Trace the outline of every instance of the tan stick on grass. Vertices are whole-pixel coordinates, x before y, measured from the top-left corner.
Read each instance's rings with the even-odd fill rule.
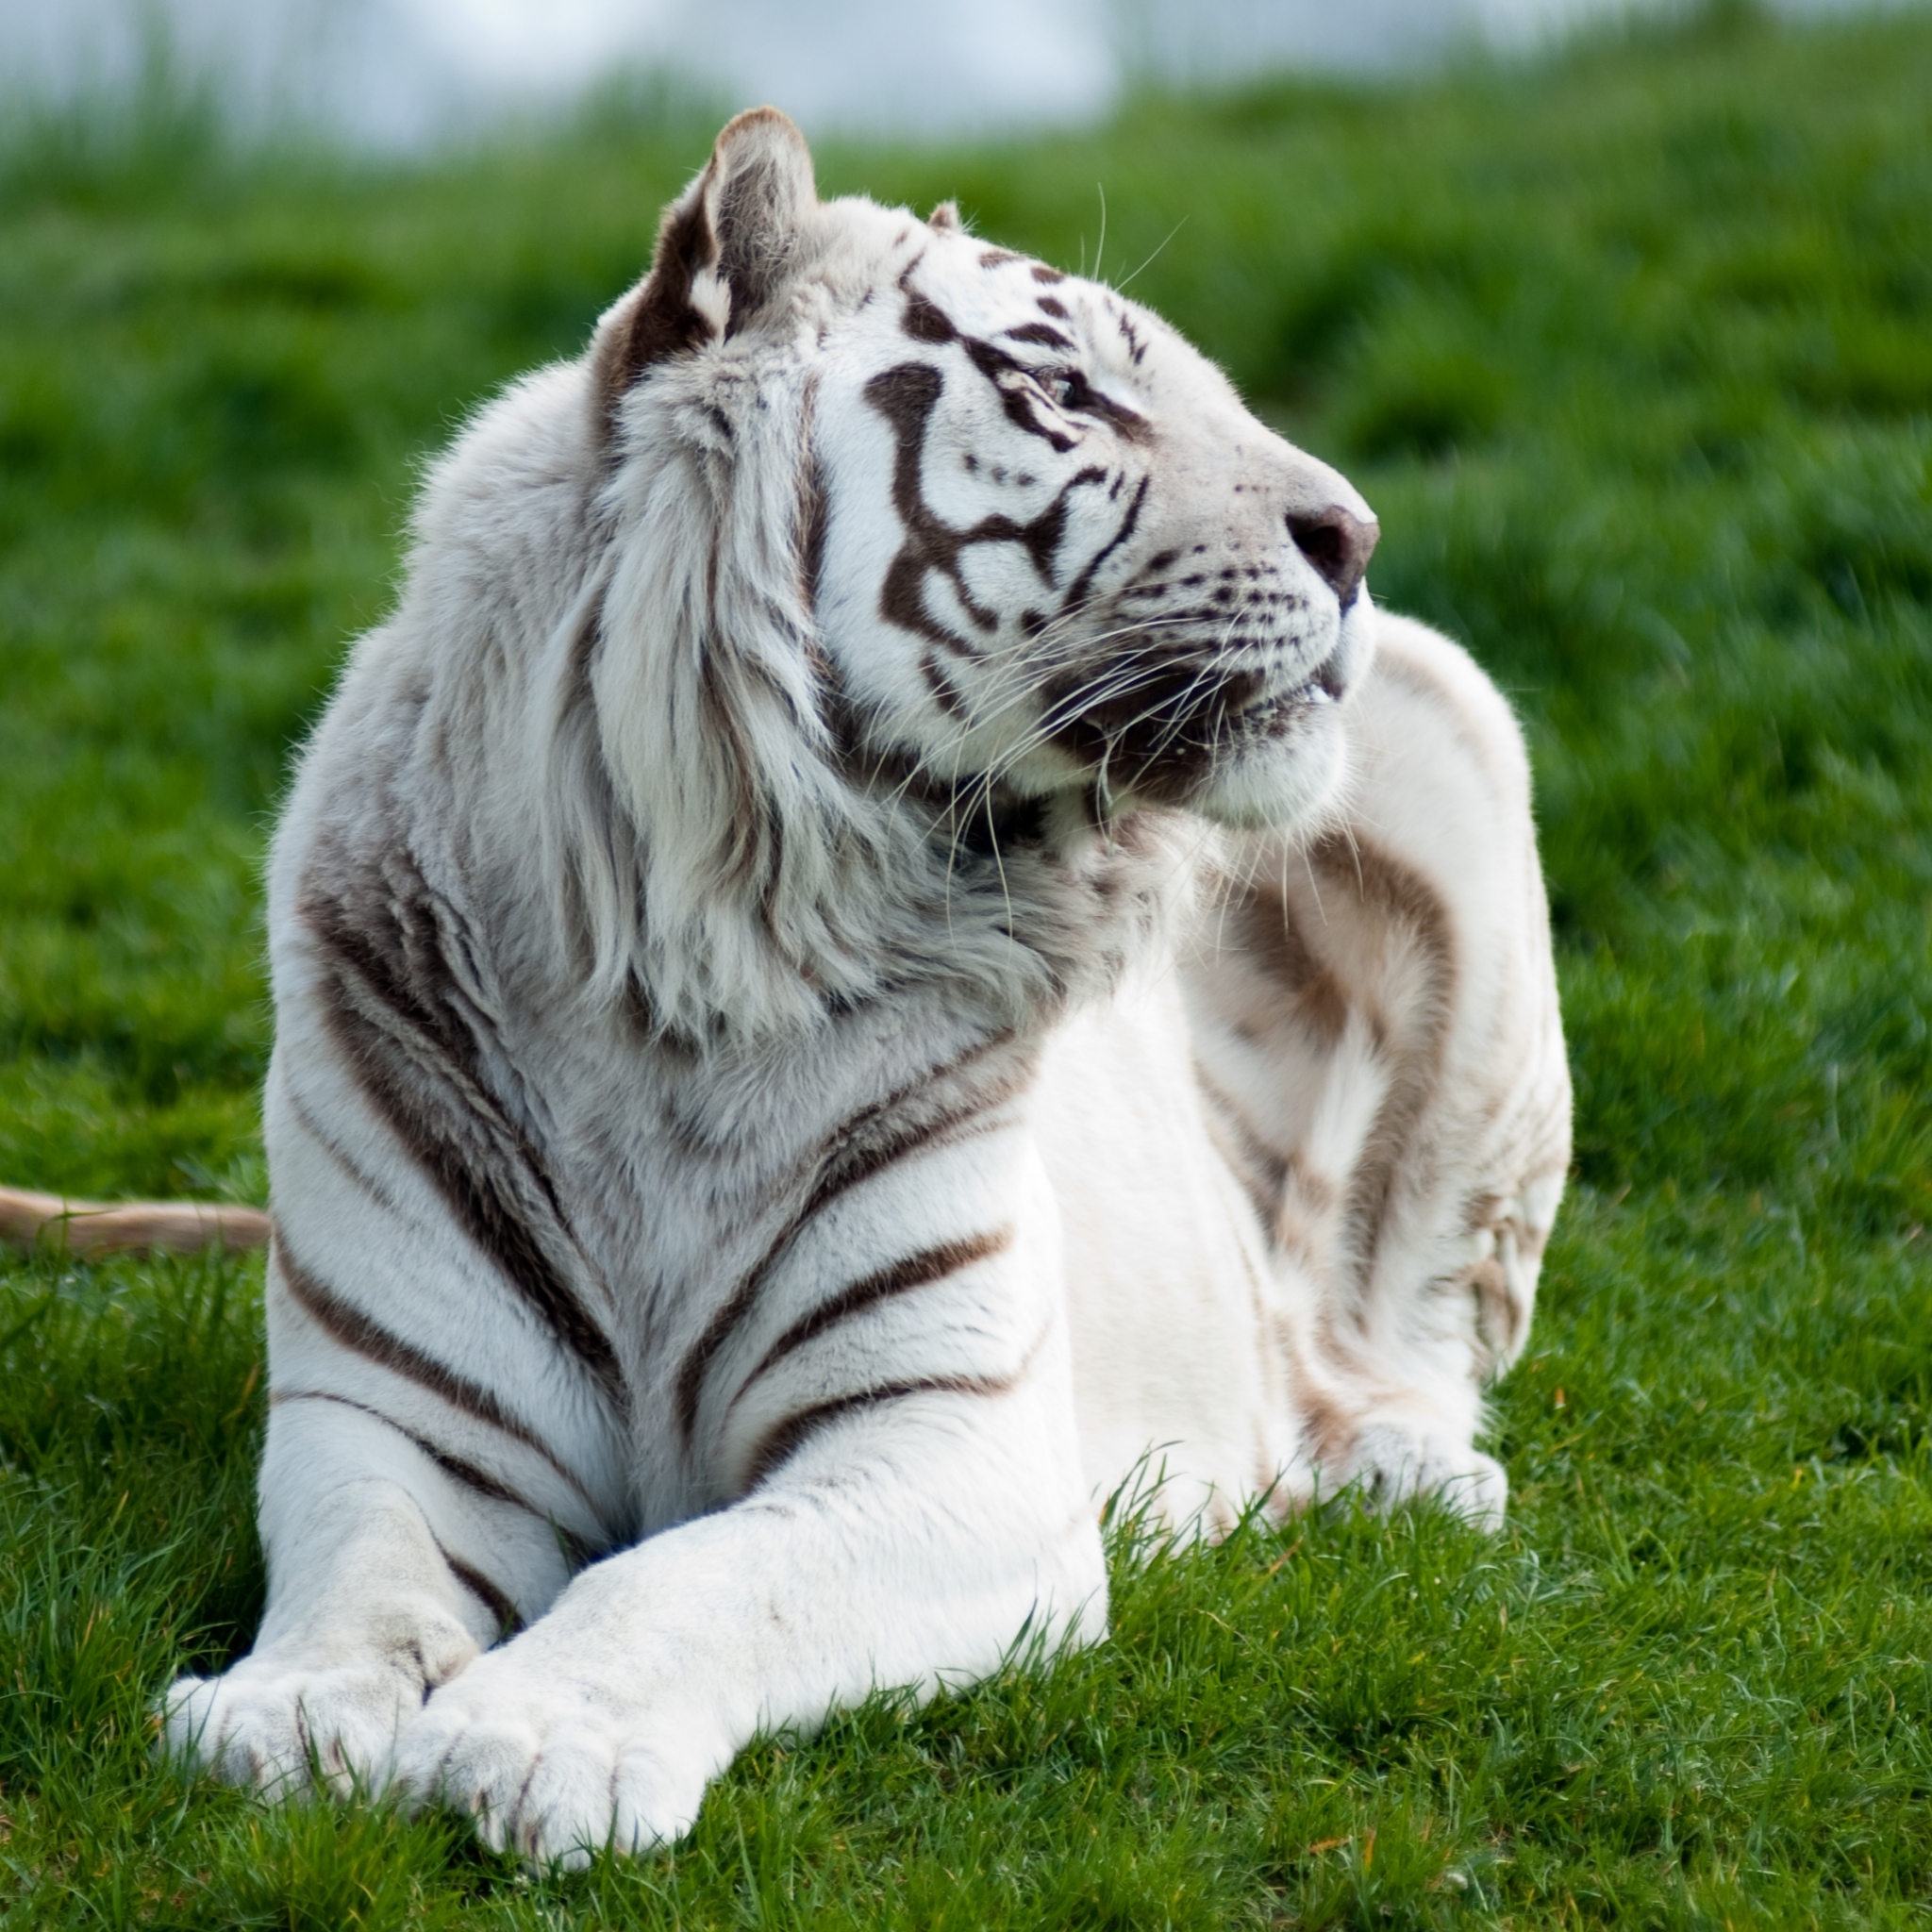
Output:
[[[236,1250],[264,1246],[270,1238],[271,1223],[268,1213],[245,1207],[192,1203],[97,1203],[69,1200],[51,1194],[0,1188],[0,1239],[31,1245],[42,1240],[78,1256],[160,1251],[192,1253],[218,1245]]]

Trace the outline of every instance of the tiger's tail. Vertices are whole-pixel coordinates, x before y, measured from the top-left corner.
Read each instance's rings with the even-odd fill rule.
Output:
[[[0,1240],[32,1247],[42,1242],[86,1257],[119,1253],[195,1253],[216,1247],[242,1250],[264,1247],[270,1239],[272,1220],[264,1210],[226,1204],[182,1202],[97,1203],[24,1190],[0,1188]]]

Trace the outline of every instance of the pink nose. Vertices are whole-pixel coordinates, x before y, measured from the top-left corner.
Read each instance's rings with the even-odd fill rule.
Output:
[[[1363,521],[1337,504],[1311,515],[1289,514],[1286,526],[1298,549],[1335,592],[1341,608],[1346,612],[1356,596],[1379,537],[1379,525],[1373,520]]]

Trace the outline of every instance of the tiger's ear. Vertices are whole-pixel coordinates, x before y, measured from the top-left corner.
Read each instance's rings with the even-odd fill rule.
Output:
[[[729,336],[751,325],[790,284],[808,218],[818,205],[812,159],[799,128],[779,110],[767,107],[741,112],[721,133],[704,179],[710,181],[709,216],[718,245],[718,272],[730,292],[730,311],[724,333]]]
[[[798,262],[808,219],[818,205],[811,157],[799,128],[781,111],[766,106],[739,114],[722,130],[705,170],[667,209],[659,229],[649,275],[600,322],[592,352],[595,389],[607,413],[654,363],[753,327],[783,293]]]
[[[927,225],[930,228],[943,232],[958,232],[962,230],[963,225],[957,204],[950,199],[937,205],[927,218]]]

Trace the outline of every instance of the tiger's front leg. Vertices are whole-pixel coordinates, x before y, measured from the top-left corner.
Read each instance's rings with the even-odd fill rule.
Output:
[[[984,1141],[951,1161],[921,1161],[916,1190],[942,1224],[908,1227],[887,1202],[864,1201],[787,1258],[736,1336],[708,1361],[696,1414],[697,1444],[730,1506],[669,1528],[578,1574],[544,1618],[435,1690],[402,1737],[400,1777],[413,1793],[472,1811],[486,1840],[540,1859],[582,1863],[596,1847],[638,1850],[677,1838],[693,1824],[707,1784],[760,1728],[812,1725],[877,1687],[935,1688],[989,1674],[1026,1629],[1097,1638],[1105,1629],[1105,1569],[1074,1427],[1057,1208],[1031,1143],[991,1149]]]
[[[276,1168],[276,1237],[267,1276],[270,1415],[259,1484],[259,1523],[269,1574],[268,1603],[253,1651],[220,1676],[179,1680],[164,1699],[164,1746],[170,1755],[280,1797],[320,1782],[338,1792],[382,1788],[392,1769],[398,1726],[508,1628],[541,1615],[582,1560],[609,1542],[625,1513],[625,1450],[612,1400],[579,1354],[536,1333],[506,1349],[501,1339],[528,1329],[514,1290],[475,1243],[454,1229],[438,1192],[394,1144],[400,1110],[383,1120],[341,1072],[304,1048],[307,1016],[290,1012],[266,1090],[266,1127]]]

